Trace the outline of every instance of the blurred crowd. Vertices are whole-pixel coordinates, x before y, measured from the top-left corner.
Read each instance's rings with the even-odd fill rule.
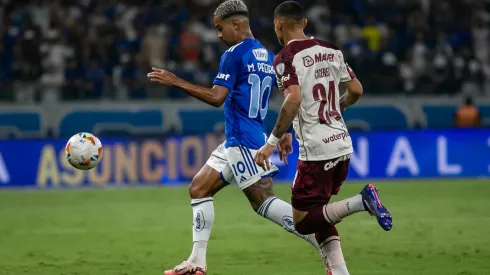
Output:
[[[17,0],[0,0],[2,6],[0,10],[0,99],[21,102],[33,102],[43,100],[66,100],[111,98],[115,100],[154,98],[185,98],[184,93],[173,89],[161,89],[149,83],[145,76],[152,66],[169,69],[185,79],[204,85],[210,85],[216,73],[221,53],[227,48],[218,38],[212,20],[213,11],[221,1],[213,0],[39,0],[35,1]],[[351,66],[361,80],[367,94],[445,94],[470,93],[474,95],[490,94],[490,0],[303,0],[309,20],[307,31],[309,35],[332,41],[342,48]],[[245,0],[249,7],[252,31],[262,44],[276,53],[281,49],[273,30],[273,11],[279,0]]]

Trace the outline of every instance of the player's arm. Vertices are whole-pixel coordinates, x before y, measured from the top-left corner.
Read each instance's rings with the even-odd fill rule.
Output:
[[[346,106],[344,107],[347,107],[355,104],[363,94],[363,89],[362,85],[358,79],[356,78],[355,78],[347,82],[341,84],[346,88],[345,100],[343,101]]]
[[[301,105],[301,91],[299,85],[291,85],[286,88],[284,93],[286,97],[282,106],[277,120],[272,132],[273,137],[282,137],[284,133],[288,132],[292,123],[294,119],[298,113]]]
[[[282,91],[283,94],[286,98],[287,96],[289,92],[289,91],[290,90],[281,88],[283,87],[279,80],[277,81],[276,82],[276,87],[281,91]],[[288,134],[292,134],[294,130],[293,125],[291,124],[288,129],[287,132]],[[275,77],[279,78],[279,76],[277,76]]]
[[[225,100],[229,92],[229,88],[218,85],[214,85],[212,88],[208,88],[193,84],[176,76],[172,73],[168,71],[152,67],[153,71],[147,75],[153,82],[157,82],[163,85],[170,87],[176,87],[184,90],[189,95],[215,107],[220,107]]]
[[[196,85],[177,77],[173,74],[167,71],[153,68],[153,72],[148,75],[152,80],[167,86],[176,87],[183,89],[188,94],[204,102],[216,107],[220,107],[224,102],[228,94],[235,86],[241,63],[241,57],[238,53],[231,51],[233,52],[225,52],[220,60],[219,71],[213,83],[213,88],[207,88]]]
[[[340,52],[338,56],[338,61],[341,65],[340,66],[340,81],[341,87],[345,88],[346,91],[344,100],[341,103],[341,110],[343,111],[348,107],[356,103],[363,94],[363,88],[360,82],[356,77],[355,73],[345,61],[342,53]]]
[[[270,170],[270,163],[269,158],[272,153],[281,140],[283,136],[289,129],[291,130],[290,126],[298,113],[301,105],[301,90],[297,74],[292,62],[293,56],[287,56],[279,58],[276,56],[274,63],[276,73],[278,78],[281,77],[281,87],[285,96],[285,99],[273,130],[266,143],[259,149],[254,158],[255,162],[260,166],[267,170]],[[281,144],[280,154],[282,160],[288,154],[283,149]],[[288,133],[286,137],[290,138]]]
[[[187,94],[204,102],[215,107],[219,107],[222,106],[229,92],[228,88],[218,85],[213,85],[212,89],[196,85],[184,80],[179,78],[175,86],[184,90]]]
[[[272,132],[267,141],[266,144],[259,149],[254,158],[255,163],[268,171],[270,168],[270,163],[269,158],[272,153],[281,140],[281,138],[287,131],[289,127],[298,113],[301,103],[301,96],[300,87],[298,84],[287,86],[285,93],[286,97],[275,125]],[[287,152],[280,150],[281,159],[283,159],[287,156]]]

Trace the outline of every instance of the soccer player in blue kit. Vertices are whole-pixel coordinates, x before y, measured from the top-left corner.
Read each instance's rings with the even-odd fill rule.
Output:
[[[230,183],[235,183],[241,188],[256,212],[294,234],[310,242],[317,250],[321,251],[314,235],[303,236],[296,232],[292,223],[292,206],[274,196],[272,178],[279,170],[271,163],[268,171],[255,164],[254,157],[258,149],[265,144],[266,136],[263,121],[267,113],[269,96],[276,79],[273,64],[274,55],[262,46],[253,36],[249,26],[248,9],[241,0],[229,0],[222,3],[214,12],[214,22],[219,37],[230,48],[222,55],[218,73],[211,88],[197,86],[177,77],[169,71],[155,68],[147,76],[153,81],[169,87],[178,87],[197,99],[216,107],[224,105],[226,141],[213,152],[205,165],[194,177],[189,188],[193,213],[193,249],[189,258],[173,269],[165,271],[164,275],[206,274],[206,250],[214,219],[213,195]]]

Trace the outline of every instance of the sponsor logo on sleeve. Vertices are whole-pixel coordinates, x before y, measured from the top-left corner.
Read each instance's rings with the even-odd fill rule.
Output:
[[[230,76],[230,74],[219,73],[216,78],[219,79],[221,79],[227,81]]]

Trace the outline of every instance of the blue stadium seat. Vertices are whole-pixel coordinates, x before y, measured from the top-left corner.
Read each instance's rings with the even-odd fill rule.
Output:
[[[490,127],[490,105],[479,105],[478,107],[479,109],[483,125],[488,127],[489,125]]]
[[[125,111],[121,110],[107,111],[88,111],[75,111],[64,116],[60,123],[59,130],[61,136],[68,137],[78,132],[83,131],[96,133],[94,132],[94,128],[98,126],[103,130],[122,130],[137,134],[142,131],[146,130],[159,131],[163,131],[164,116],[161,110],[151,110]]]
[[[2,135],[13,135],[15,136],[24,134],[35,135],[41,135],[41,116],[39,113],[31,112],[26,112],[24,113],[0,113],[0,128],[2,128]]]
[[[224,117],[223,110],[217,109],[213,110],[183,110],[179,111],[179,117],[180,115],[182,125],[181,132],[184,135],[192,135],[201,134],[214,131],[222,128],[217,127],[219,126],[224,126],[225,119]],[[267,132],[270,133],[277,119],[278,114],[275,110],[269,109],[264,123]]]
[[[224,124],[225,119],[224,117],[223,110],[219,109],[208,109],[206,110],[181,110],[178,112],[181,123],[181,133],[184,135],[197,135],[210,132],[213,132],[218,124]]]
[[[343,114],[344,119],[347,125],[352,126],[355,128],[361,128],[364,130],[369,130],[384,129],[388,130],[399,129],[405,129],[410,127],[408,119],[403,111],[399,108],[392,106],[353,106]]]
[[[431,105],[424,105],[422,108],[426,118],[427,128],[452,128],[454,125],[454,114],[457,106]]]

